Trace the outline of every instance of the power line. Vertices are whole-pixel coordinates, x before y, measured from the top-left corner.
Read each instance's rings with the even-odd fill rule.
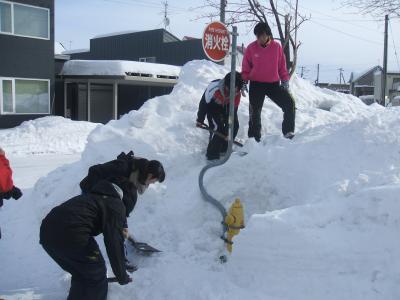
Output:
[[[394,38],[391,22],[391,20],[389,20],[390,29],[393,42],[394,51],[397,63],[397,65],[400,73],[400,65],[398,56],[397,51],[397,50]]]
[[[376,19],[372,19],[356,20],[338,19],[337,16],[332,16],[334,15],[327,14],[318,10],[308,8],[301,5],[298,6],[302,7],[302,8],[323,16],[331,18],[333,20],[340,20],[344,22],[350,22],[348,23],[355,22],[377,22],[381,20]]]
[[[357,27],[366,30],[371,31],[372,29],[365,26],[359,25],[360,24],[355,24],[346,20],[334,19],[320,18],[316,17],[312,17],[312,19],[316,19],[322,21],[336,22],[343,23],[350,25],[353,27]],[[377,29],[375,30],[379,32],[382,33],[379,29]]]
[[[382,43],[362,38],[352,34],[348,33],[345,32],[334,28],[320,23],[312,20],[308,20],[313,23],[314,23],[331,30],[342,34],[350,37],[355,38],[359,40],[361,40],[365,42],[373,44],[382,45]]]

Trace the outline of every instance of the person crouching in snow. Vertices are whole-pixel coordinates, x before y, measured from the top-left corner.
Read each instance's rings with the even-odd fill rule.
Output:
[[[114,274],[121,285],[127,284],[132,281],[126,271],[126,260],[124,244],[124,231],[127,226],[127,217],[135,205],[138,189],[143,192],[149,184],[164,180],[165,174],[157,167],[158,174],[153,175],[149,170],[155,173],[152,168],[156,165],[160,168],[160,163],[153,163],[149,168],[150,162],[146,160],[141,162],[147,167],[148,174],[142,174],[136,169],[132,170],[132,167],[120,160],[116,162],[97,165],[90,168],[88,177],[81,184],[86,192],[67,201],[51,210],[42,222],[40,230],[40,242],[45,250],[60,267],[72,275],[68,299],[85,299],[102,300],[107,298],[108,286],[105,262],[94,236],[103,233],[107,253]],[[122,168],[120,174],[114,169],[114,175],[106,179],[101,179],[102,176],[108,177],[103,172],[111,171],[117,164]]]
[[[277,105],[282,109],[283,113],[282,133],[285,137],[290,139],[294,137],[295,123],[295,103],[289,91],[289,81],[290,77],[286,65],[286,60],[281,45],[273,39],[271,30],[267,23],[260,22],[255,26],[254,30],[257,40],[251,43],[247,48],[244,55],[242,65],[242,76],[245,81],[250,80],[249,99],[249,121],[248,138],[254,137],[257,142],[260,142],[261,136],[261,113],[265,96],[267,96]]]
[[[3,200],[12,198],[16,200],[18,200],[22,195],[22,193],[20,189],[14,186],[13,180],[12,177],[12,170],[9,163],[8,159],[6,158],[4,150],[0,147],[0,207],[4,206],[3,205]],[[0,231],[0,239],[1,237],[1,229]]]
[[[222,79],[212,81],[206,89],[200,101],[197,116],[196,127],[204,127],[204,122],[206,115],[209,124],[209,128],[211,131],[209,143],[207,149],[206,156],[208,160],[220,159],[220,154],[227,151],[228,143],[226,139],[212,132],[213,131],[220,133],[224,136],[228,136],[229,128],[229,112],[230,90],[230,80],[231,74],[229,73]],[[241,92],[243,85],[243,81],[240,73],[236,72],[235,77],[234,126],[233,138],[236,137],[239,127],[237,112],[241,97]]]
[[[150,161],[143,158],[135,157],[132,150],[128,154],[122,153],[117,156],[117,159],[101,164],[95,165],[89,168],[88,174],[80,183],[82,193],[89,193],[99,181],[105,179],[117,183],[121,180],[128,180],[131,185],[124,193],[123,201],[127,208],[127,218],[136,205],[138,195],[143,194],[150,184],[157,182],[163,182],[165,179],[165,172],[163,166],[159,161],[153,160]],[[133,272],[137,270],[137,267],[126,258],[126,268],[128,272]],[[123,232],[125,240],[130,236],[127,223],[125,222]]]

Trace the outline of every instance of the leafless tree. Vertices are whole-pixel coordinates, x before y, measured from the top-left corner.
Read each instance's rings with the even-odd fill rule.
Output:
[[[349,7],[353,7],[359,10],[363,14],[369,14],[375,16],[380,16],[388,14],[389,15],[400,16],[400,0],[344,0],[342,5]]]
[[[297,38],[297,32],[299,28],[309,17],[300,14],[298,8],[298,0],[235,0],[228,1],[225,12],[226,14],[225,24],[232,25],[242,23],[246,23],[253,26],[259,22],[266,22],[271,28],[276,27],[283,47],[290,73],[293,74],[295,71],[297,63],[297,57],[298,50],[301,44]],[[207,18],[211,20],[219,19],[220,14],[220,0],[205,0],[205,4],[199,8],[213,11],[203,14],[198,18]],[[293,62],[291,59],[291,53],[293,56]]]

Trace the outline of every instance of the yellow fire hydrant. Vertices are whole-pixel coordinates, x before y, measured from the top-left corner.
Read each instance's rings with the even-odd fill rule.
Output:
[[[224,221],[228,229],[226,239],[227,249],[231,254],[232,250],[232,246],[233,244],[232,240],[235,235],[239,234],[240,230],[244,228],[244,216],[243,207],[239,198],[237,198],[230,208],[228,213]]]

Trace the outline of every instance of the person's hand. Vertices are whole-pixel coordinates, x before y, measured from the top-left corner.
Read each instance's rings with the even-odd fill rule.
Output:
[[[0,155],[3,155],[4,157],[5,153],[4,150],[1,148],[0,149]]]
[[[281,83],[281,87],[285,90],[289,90],[289,81],[282,81]]]
[[[196,127],[200,128],[204,126],[203,125],[201,122],[196,121]]]
[[[22,197],[23,194],[22,193],[20,189],[14,186],[12,190],[11,191],[11,197],[15,199],[16,200],[17,200]]]

